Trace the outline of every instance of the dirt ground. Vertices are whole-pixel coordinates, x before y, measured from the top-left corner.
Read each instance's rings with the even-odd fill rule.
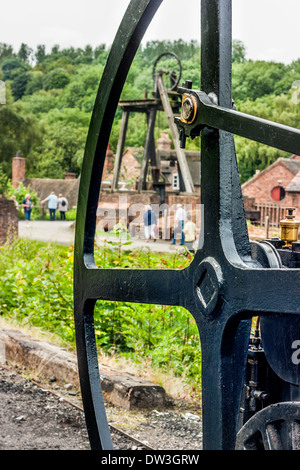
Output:
[[[0,367],[0,450],[89,450],[89,444],[83,416],[81,412],[64,401],[58,399],[35,385],[29,380],[23,377],[12,368]]]
[[[84,415],[80,408],[80,393],[68,390],[63,385],[45,383],[45,389],[42,382],[38,385],[28,377],[28,372],[18,365],[0,365],[0,450],[91,450],[86,429]],[[107,414],[109,423],[122,429],[129,435],[158,450],[200,450],[202,446],[201,423],[200,414],[188,404],[180,403],[180,405],[171,406],[163,410],[148,410],[137,412],[129,412],[113,406],[107,406]],[[135,442],[124,438],[112,430],[111,432],[114,450],[134,450],[143,449]],[[60,395],[61,399],[51,393],[51,387]],[[76,407],[69,403],[75,403]]]

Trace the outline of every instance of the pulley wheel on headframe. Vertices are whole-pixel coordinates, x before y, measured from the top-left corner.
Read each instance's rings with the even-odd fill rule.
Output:
[[[165,87],[168,91],[172,91],[176,90],[181,78],[182,69],[180,60],[176,54],[171,52],[165,52],[160,54],[156,60],[153,66],[153,78],[155,82],[155,76],[159,75],[162,77]]]

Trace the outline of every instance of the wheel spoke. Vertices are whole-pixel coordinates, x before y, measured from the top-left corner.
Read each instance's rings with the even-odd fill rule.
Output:
[[[283,402],[270,405],[258,412],[247,421],[238,433],[236,447],[237,449],[262,450],[286,450],[299,449],[300,433],[299,419],[300,411],[300,407],[299,402]]]
[[[110,300],[130,302],[171,305],[181,305],[182,287],[183,277],[180,270],[123,269],[87,269],[85,273],[85,280],[84,297],[88,299]]]
[[[291,450],[300,450],[300,421],[298,420],[293,420],[290,425],[291,446]]]
[[[280,432],[278,428],[275,423],[270,423],[265,426],[264,431],[262,434],[263,442],[266,450],[283,450],[283,447]]]
[[[300,282],[300,270],[270,269],[243,269],[235,268],[230,287],[231,291],[230,297],[235,303],[240,311],[247,311],[271,313],[277,312],[279,313],[300,314],[300,292],[299,288]]]

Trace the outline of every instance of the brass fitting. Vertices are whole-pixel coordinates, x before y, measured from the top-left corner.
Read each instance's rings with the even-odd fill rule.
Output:
[[[300,224],[300,221],[295,220],[295,216],[292,212],[296,209],[294,208],[288,208],[287,210],[288,212],[286,216],[286,219],[280,221],[281,233],[281,237],[280,237],[284,242],[285,240],[285,246],[291,246],[293,241],[294,242],[298,241],[298,232]]]
[[[196,117],[197,111],[197,103],[194,97],[194,96],[184,93],[186,94],[183,94],[182,102],[181,121],[185,123],[189,124],[193,123]]]

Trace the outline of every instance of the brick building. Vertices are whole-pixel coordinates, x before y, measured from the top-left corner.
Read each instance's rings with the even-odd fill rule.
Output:
[[[119,180],[119,186],[118,184],[120,190],[131,189],[136,189],[136,182],[139,176],[141,167],[140,160],[142,156],[142,150],[138,148],[128,147],[124,153],[122,157],[122,163]],[[111,189],[112,182],[113,178],[114,160],[114,155],[109,146],[108,146],[103,172],[103,176],[101,185],[102,189]]]
[[[287,207],[296,207],[295,215],[298,220],[300,219],[300,156],[293,155],[289,158],[279,158],[271,165],[262,171],[258,172],[250,179],[242,185],[242,193],[244,197],[246,212],[257,211],[261,214],[259,222],[263,225],[266,216],[269,216],[271,225],[278,225],[279,221],[285,217]]]
[[[163,178],[167,192],[180,192],[180,170],[178,166],[176,152],[171,147],[172,143],[167,133],[162,133],[160,137],[157,141],[156,152],[159,156],[161,167],[161,174]],[[140,175],[142,158],[144,150],[141,148],[131,147],[127,147],[122,156],[122,162],[118,185],[119,190],[135,190],[137,187],[137,183]],[[200,151],[185,151],[187,162],[191,173],[196,194],[200,195]],[[114,162],[114,155],[108,146],[104,165],[102,183],[101,187],[103,190],[112,188]],[[147,189],[152,189],[152,185],[149,181]],[[149,174],[151,174],[151,168],[149,168]]]
[[[131,234],[143,237],[143,215],[146,205],[150,204],[157,213],[159,230],[164,239],[171,236],[174,225],[174,217],[177,204],[185,205],[191,216],[200,228],[200,218],[196,216],[196,205],[200,203],[200,151],[185,151],[186,160],[192,177],[195,190],[192,194],[181,191],[180,186],[180,171],[175,150],[171,149],[171,140],[167,133],[162,133],[157,142],[156,151],[159,157],[162,185],[163,191],[153,187],[151,180],[151,166],[148,170],[150,176],[147,182],[147,189],[140,192],[137,189],[144,149],[128,147],[123,151],[122,162],[118,184],[119,190],[112,192],[114,157],[113,153],[108,147],[103,173],[97,216],[97,230],[111,230],[121,217],[125,217]]]
[[[177,204],[187,205],[196,222],[196,205],[200,203],[200,151],[185,152],[187,162],[192,177],[195,190],[192,194],[181,191],[180,182],[180,171],[175,150],[171,149],[171,139],[164,132],[158,140],[156,150],[159,154],[161,165],[161,176],[163,180],[163,191],[153,188],[150,176],[147,189],[140,192],[136,189],[140,174],[144,149],[129,147],[123,152],[117,191],[112,191],[113,172],[115,156],[108,146],[103,172],[97,217],[98,228],[110,230],[120,217],[125,215],[128,223],[140,225],[145,205],[151,204],[157,207],[167,206],[172,209],[168,214],[167,227],[173,227],[174,209]],[[27,178],[25,172],[25,160],[18,153],[12,162],[12,183],[16,188],[21,181],[29,190],[35,190],[40,200],[45,199],[53,190],[57,194],[61,193],[69,200],[69,207],[76,207],[79,187],[80,177],[76,178],[74,174],[68,173],[64,179],[32,178]],[[149,167],[149,176],[151,173],[151,167]],[[160,219],[162,214],[160,210]]]

